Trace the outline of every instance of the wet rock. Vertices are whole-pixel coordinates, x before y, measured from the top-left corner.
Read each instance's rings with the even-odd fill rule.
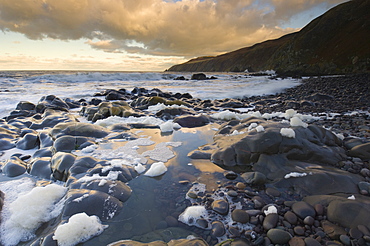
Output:
[[[352,237],[350,238],[358,239],[362,238],[364,234],[357,228],[351,228],[349,232],[349,235]]]
[[[165,219],[165,220],[167,223],[169,227],[174,227],[178,226],[178,222],[177,219],[172,216],[167,216]]]
[[[76,182],[70,185],[70,189],[80,189],[93,190],[102,192],[107,193],[107,194],[116,198],[122,202],[124,202],[128,200],[131,195],[132,191],[130,187],[124,183],[120,181],[104,180],[92,180],[94,181],[84,182]]]
[[[325,220],[321,222],[322,228],[323,228],[325,233],[332,239],[338,240],[339,239],[340,235],[345,235],[347,234],[345,230],[341,227],[330,222]]]
[[[194,74],[191,76],[191,80],[207,80],[207,76],[203,73],[196,73],[198,74]]]
[[[295,235],[302,236],[305,234],[305,230],[304,228],[300,226],[297,226],[293,228],[293,230],[295,234]]]
[[[229,203],[225,200],[216,200],[214,201],[213,201],[211,206],[214,211],[222,215],[227,215],[229,211]]]
[[[362,159],[363,160],[370,160],[370,142],[369,142],[367,143],[366,143],[359,145],[356,146],[351,149],[348,154],[349,154],[349,156],[357,157]]]
[[[330,202],[327,210],[327,214],[328,218],[331,222],[335,222],[345,227],[350,228],[356,227],[358,225],[365,225],[370,228],[370,220],[367,218],[370,213],[370,199],[365,198],[359,201],[355,200],[343,199],[337,199]]]
[[[289,222],[289,223],[293,225],[297,224],[298,219],[296,215],[297,214],[292,213],[294,212],[288,211],[284,214],[284,219]]]
[[[56,151],[59,152],[67,152],[69,153],[75,150],[81,149],[81,146],[85,146],[86,148],[86,143],[89,142],[91,146],[94,143],[91,138],[77,136],[73,136],[65,135],[67,136],[62,136],[56,139],[53,145]]]
[[[261,185],[265,184],[267,180],[265,175],[263,173],[259,172],[246,172],[248,173],[243,173],[241,176],[247,184],[256,185]]]
[[[238,176],[238,174],[234,172],[230,171],[229,171],[225,173],[224,174],[225,178],[229,179],[230,180],[235,180]]]
[[[41,132],[41,134],[40,132],[38,136],[39,138],[40,144],[40,148],[50,147],[53,146],[53,140],[50,135],[49,135],[45,133]]]
[[[13,143],[12,142],[10,139],[0,139],[0,150],[6,150],[14,148],[16,145]]]
[[[15,177],[24,174],[26,171],[27,164],[24,162],[19,158],[15,156],[13,156],[8,160],[7,160],[5,164],[2,168],[2,173],[7,176],[10,177]]]
[[[313,207],[306,202],[302,201],[298,202],[297,202],[292,205],[292,210],[296,215],[302,219],[303,219],[308,216],[314,217],[316,214],[316,213]]]
[[[105,221],[111,219],[120,212],[123,206],[122,202],[112,196],[100,191],[79,189],[80,190],[72,190],[74,189],[68,191],[67,198],[65,205],[65,208],[63,212],[63,216],[69,217],[75,214],[79,213],[84,212],[89,216],[94,215],[98,216],[101,220]]]
[[[269,195],[273,197],[279,197],[281,194],[282,193],[278,190],[274,188],[270,187],[267,187],[265,191],[267,195]]]
[[[207,220],[202,218],[203,219],[199,219],[196,221],[197,225],[201,228],[206,229],[208,228],[208,222]]]
[[[308,246],[319,246],[321,245],[318,241],[313,238],[309,237],[308,237],[304,239],[305,245]]]
[[[299,237],[294,237],[290,239],[288,243],[289,243],[289,246],[305,246],[305,243],[303,239]]]
[[[270,213],[272,214],[268,214],[265,218],[263,222],[263,227],[266,231],[276,227],[279,220],[279,215],[274,213]]]
[[[238,196],[238,192],[237,192],[233,190],[229,190],[227,193],[228,196],[233,197],[237,197]]]
[[[205,125],[209,123],[210,121],[209,116],[203,115],[182,115],[184,116],[179,116],[174,119],[174,123],[178,123],[180,126],[185,127],[191,128],[196,127],[200,127]]]
[[[30,174],[31,175],[36,176],[43,179],[50,179],[52,174],[51,164],[50,160],[52,159],[49,157],[40,157],[42,158],[33,159],[30,164],[31,167],[29,172]]]
[[[341,242],[345,245],[351,245],[351,241],[349,237],[346,235],[340,235],[339,239],[340,239]]]
[[[212,229],[212,236],[215,237],[222,237],[226,232],[225,228],[222,222],[218,221],[213,221],[211,225]]]
[[[52,157],[53,153],[53,149],[51,147],[47,147],[45,148],[41,148],[35,152],[32,156],[32,158],[50,157]]]
[[[365,193],[365,195],[366,195],[370,194],[370,183],[368,182],[359,182],[358,185],[359,189],[362,194]]]
[[[267,233],[267,237],[270,239],[272,243],[277,244],[285,244],[289,242],[292,237],[289,233],[281,229],[270,229]]]
[[[239,209],[235,209],[231,214],[231,216],[233,220],[234,221],[239,222],[244,224],[249,222],[249,216],[247,212],[243,210]]]
[[[50,134],[53,138],[57,138],[64,135],[76,136],[80,136],[98,138],[102,138],[108,135],[109,131],[106,129],[100,126],[87,123],[73,122],[69,122],[71,123],[61,123],[57,125],[51,130]]]
[[[26,110],[30,111],[31,110],[35,110],[36,106],[36,105],[28,101],[21,101],[17,104],[16,109],[17,110]]]
[[[20,149],[26,150],[33,149],[39,146],[39,142],[38,135],[33,133],[27,133],[26,135],[17,142],[16,147]]]
[[[64,182],[67,181],[69,174],[69,170],[74,163],[76,158],[76,156],[69,153],[59,152],[54,155],[53,156],[51,160],[51,166],[53,174],[53,177],[56,179]]]

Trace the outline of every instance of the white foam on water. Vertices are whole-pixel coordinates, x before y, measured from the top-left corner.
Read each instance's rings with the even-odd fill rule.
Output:
[[[65,195],[67,188],[54,183],[43,187],[34,187],[34,181],[28,178],[24,178],[19,180],[11,181],[1,184],[0,188],[5,194],[4,206],[2,212],[2,222],[0,226],[0,235],[1,243],[7,246],[16,245],[20,242],[29,240],[35,237],[35,232],[41,224],[48,221],[53,218],[57,217],[61,212],[65,201],[61,198]]]
[[[99,235],[109,226],[103,225],[98,217],[94,215],[89,216],[85,213],[78,213],[70,217],[67,223],[58,226],[54,234],[53,239],[57,241],[59,246],[71,246],[75,245],[79,243],[85,242],[91,238]]]
[[[205,207],[200,205],[196,205],[194,206],[190,206],[186,208],[184,212],[180,214],[178,220],[190,226],[197,226],[196,220],[203,218],[207,218],[209,215]]]
[[[142,153],[142,156],[147,156],[151,159],[157,161],[163,162],[167,162],[168,160],[173,158],[175,156],[174,152],[167,147],[168,146],[177,147],[181,146],[182,143],[180,142],[163,142],[158,144],[157,144],[153,150],[149,150]]]
[[[164,123],[164,121],[158,118],[156,118],[151,116],[133,117],[134,116],[127,117],[111,116],[105,119],[98,120],[94,123],[97,125],[99,125],[103,127],[108,127],[115,124],[120,123],[128,124],[133,123],[140,123],[145,124],[158,125],[158,126]]]
[[[146,171],[144,175],[146,176],[153,177],[159,176],[167,172],[167,168],[163,162],[157,162],[152,164],[151,164],[150,168]]]
[[[300,173],[296,172],[292,172],[287,174],[283,177],[286,179],[293,178],[304,177],[308,175],[307,173]]]
[[[267,210],[264,211],[264,213],[267,217],[268,214],[277,214],[277,212],[278,212],[276,207],[273,205],[269,206],[268,206]]]

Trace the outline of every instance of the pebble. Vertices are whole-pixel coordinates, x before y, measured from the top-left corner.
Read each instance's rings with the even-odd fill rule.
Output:
[[[349,234],[352,238],[357,239],[361,238],[362,236],[363,238],[363,234],[359,229],[355,228],[351,228],[349,232]]]
[[[225,200],[215,200],[217,201],[213,201],[211,207],[212,205],[212,209],[216,212],[222,215],[227,215],[229,211],[229,203]]]
[[[351,241],[349,237],[346,235],[340,235],[339,239],[340,239],[341,242],[345,245],[351,245]]]
[[[288,211],[284,214],[284,219],[289,222],[289,223],[293,225],[297,224],[297,222],[298,218],[297,218],[296,214],[292,213],[294,212]]]
[[[304,217],[310,216],[314,217],[316,214],[315,209],[310,205],[306,202],[302,201],[298,202],[297,202],[292,205],[292,209],[295,214],[302,219],[306,218]]]
[[[238,192],[237,192],[233,190],[229,190],[227,193],[228,196],[233,197],[237,197],[238,196]]]
[[[246,187],[246,185],[244,183],[240,182],[238,182],[235,186],[239,189],[245,189]]]
[[[238,174],[234,172],[230,171],[225,173],[224,174],[225,178],[229,179],[230,180],[235,180],[238,176]]]
[[[294,230],[293,228],[295,234],[299,236],[303,236],[305,233],[305,228],[304,228],[300,226],[296,226],[295,228],[294,226]]]
[[[310,226],[314,224],[315,221],[313,217],[309,216],[305,217],[303,221],[305,225],[310,225]]]
[[[231,214],[231,216],[233,220],[234,221],[242,223],[242,224],[250,222],[249,221],[249,216],[247,212],[243,210],[239,209],[235,209]]]
[[[269,230],[276,227],[279,220],[279,218],[278,214],[272,213],[273,214],[268,214],[265,218],[263,222],[263,226],[265,230]]]
[[[195,193],[191,191],[187,193],[187,196],[194,199],[198,198],[198,195]]]
[[[274,197],[279,197],[281,194],[282,193],[278,190],[274,188],[270,187],[268,187],[265,191],[267,195]]]
[[[321,246],[321,245],[318,241],[313,238],[309,237],[308,237],[304,239],[305,245],[308,246]]]
[[[319,215],[323,215],[324,213],[324,207],[320,204],[315,204],[314,208],[318,216]]]
[[[289,233],[281,229],[271,229],[267,232],[267,236],[271,241],[272,243],[277,244],[285,244],[289,242],[289,241],[292,237]]]
[[[218,221],[213,221],[211,225],[212,229],[212,236],[215,237],[222,237],[225,233],[226,231],[224,226],[222,222]]]
[[[289,242],[289,246],[305,246],[305,243],[303,239],[299,237],[294,237],[290,239]]]

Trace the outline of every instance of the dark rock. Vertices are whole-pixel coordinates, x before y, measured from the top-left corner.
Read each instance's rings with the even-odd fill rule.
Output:
[[[351,241],[349,237],[346,235],[340,235],[339,239],[340,239],[341,242],[345,245],[351,245]]]
[[[112,196],[100,191],[79,189],[80,190],[72,190],[74,189],[68,191],[67,198],[64,210],[62,215],[68,217],[78,213],[85,212],[88,216],[94,215],[98,216],[101,220],[105,221],[111,219],[120,212],[123,206],[122,202]]]
[[[33,133],[27,133],[24,137],[17,142],[16,147],[20,149],[26,150],[33,149],[39,146],[39,142],[38,135]]]
[[[211,223],[212,231],[212,236],[215,237],[222,237],[226,232],[225,228],[223,223],[219,221],[215,221]]]
[[[53,174],[53,177],[56,179],[64,182],[67,181],[69,174],[69,170],[75,162],[76,156],[69,153],[59,152],[54,155],[53,156],[51,160],[51,166]]]
[[[318,241],[313,238],[309,237],[308,237],[304,239],[305,245],[308,246],[321,246],[321,245]]]
[[[207,78],[205,74],[203,73],[196,73],[198,74],[193,74],[191,78],[191,80],[206,80]]]
[[[243,210],[239,209],[235,209],[231,214],[231,216],[233,220],[234,221],[239,222],[244,224],[249,222],[249,216],[247,212]]]
[[[15,144],[10,141],[12,140],[4,139],[0,139],[0,150],[6,150],[14,148],[16,146]]]
[[[246,172],[248,173],[243,173],[241,176],[247,184],[256,185],[261,185],[265,184],[267,180],[265,175],[263,173],[257,172]]]
[[[345,230],[341,227],[330,222],[325,220],[321,222],[322,228],[323,228],[325,233],[332,239],[338,240],[339,239],[340,235],[345,235],[347,234]]]
[[[30,164],[31,167],[29,172],[30,174],[31,175],[36,176],[43,179],[50,179],[51,177],[52,172],[51,167],[50,157],[43,157],[41,158],[33,159]]]
[[[51,157],[52,157],[53,153],[53,152],[52,148],[48,147],[45,148],[41,148],[35,152],[32,156],[32,158]]]
[[[303,236],[305,234],[305,230],[304,228],[300,226],[297,226],[293,228],[295,234],[299,236]]]
[[[263,226],[266,231],[270,230],[271,229],[276,227],[279,220],[279,215],[275,213],[272,213],[268,214],[265,218],[263,222]]]
[[[237,197],[238,196],[238,192],[233,190],[229,190],[227,193],[228,196],[233,197]]]
[[[71,123],[61,123],[57,125],[51,130],[50,134],[53,138],[57,138],[64,135],[79,136],[91,137],[98,138],[102,138],[108,135],[109,131],[106,129],[97,125],[95,125],[87,123],[73,122],[69,122]]]
[[[2,173],[7,176],[10,177],[15,177],[24,174],[26,171],[27,164],[24,162],[19,158],[15,156],[12,156],[5,164],[2,168]]]
[[[282,193],[278,190],[274,188],[270,187],[267,187],[265,191],[267,195],[269,195],[273,197],[279,197],[281,194]]]
[[[352,237],[350,238],[358,239],[362,238],[364,234],[357,228],[351,228],[349,232],[349,235]]]
[[[177,219],[172,216],[167,216],[165,219],[165,220],[167,223],[169,227],[176,227],[178,226],[178,222]]]
[[[291,238],[289,242],[289,246],[305,246],[305,243],[303,239],[299,237],[295,237]]]
[[[360,158],[364,160],[370,160],[370,142],[369,142],[367,143],[366,143],[359,145],[356,146],[351,149],[348,154],[351,156]]]
[[[17,104],[16,109],[17,110],[35,110],[36,106],[36,105],[30,102],[26,101],[21,101]]]
[[[222,215],[227,215],[229,211],[229,203],[225,200],[216,200],[212,202],[212,206],[211,204],[213,210],[218,213]]]
[[[289,242],[292,237],[289,233],[283,230],[279,229],[271,229],[267,232],[267,236],[271,241],[272,243],[277,244],[285,244]]]
[[[181,126],[190,128],[203,126],[209,123],[210,121],[209,117],[204,115],[199,115],[195,116],[191,115],[185,115],[183,116],[179,116],[174,119],[174,123],[178,123]]]
[[[77,136],[73,136],[65,135],[67,136],[62,136],[56,139],[53,146],[57,152],[67,152],[69,153],[75,150],[81,149],[81,146],[87,142],[88,142],[89,140],[92,145],[94,143],[89,138]]]
[[[38,137],[39,137],[40,144],[40,148],[50,147],[53,146],[53,140],[50,135],[49,135],[45,133],[41,132]]]
[[[302,201],[298,202],[297,202],[292,205],[292,210],[296,215],[302,219],[306,218],[308,216],[315,217],[316,213],[313,207],[306,202]]]
[[[196,220],[197,225],[201,228],[206,229],[208,228],[208,221],[206,219],[200,218],[202,219],[197,219],[197,222]]]
[[[229,179],[230,180],[235,180],[238,176],[238,174],[234,172],[230,171],[229,171],[225,173],[224,174],[225,178]]]

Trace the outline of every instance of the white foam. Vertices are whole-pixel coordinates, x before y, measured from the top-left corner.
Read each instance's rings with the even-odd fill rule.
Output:
[[[157,144],[153,150],[149,150],[142,153],[142,156],[147,156],[151,159],[157,161],[163,162],[167,162],[167,161],[175,156],[174,152],[167,147],[168,146],[177,147],[181,146],[182,143],[180,142],[164,142]]]
[[[287,174],[283,177],[286,179],[288,179],[294,177],[294,178],[298,177],[302,177],[307,176],[307,173],[300,173],[296,172],[292,172]]]
[[[158,118],[156,118],[152,116],[148,116],[136,117],[130,116],[126,118],[124,117],[115,116],[111,116],[105,119],[98,120],[94,123],[97,125],[99,125],[103,127],[108,127],[115,124],[120,123],[124,124],[137,123],[154,125],[158,125],[158,126],[164,123],[164,121]]]
[[[280,130],[280,134],[284,137],[293,138],[295,138],[295,131],[291,128],[281,128]]]
[[[153,177],[159,176],[163,174],[167,171],[167,168],[163,162],[155,162],[157,163],[153,163],[144,175],[146,176]]]
[[[272,205],[268,207],[267,210],[264,211],[265,215],[267,216],[269,214],[277,214],[277,212],[278,212],[276,207]]]
[[[208,217],[208,213],[205,207],[200,205],[194,205],[196,206],[191,206],[186,208],[184,212],[180,214],[178,220],[190,226],[197,226],[197,225],[196,221],[199,219]]]
[[[174,123],[172,120],[168,120],[170,121],[167,121],[159,125],[161,132],[172,132],[173,130],[180,129],[181,127],[178,123]]]
[[[89,216],[85,213],[78,213],[69,218],[68,222],[64,224],[58,226],[54,234],[53,239],[57,241],[59,246],[72,246],[86,241],[93,237],[101,234],[108,226],[102,224],[97,216],[93,215],[94,216]]]
[[[145,111],[153,112],[151,113],[156,113],[167,108],[185,108],[187,108],[185,109],[189,108],[183,105],[175,105],[177,104],[171,105],[166,105],[162,103],[158,103],[158,104],[150,106],[147,107],[149,108]]]
[[[260,125],[255,128],[257,132],[264,132],[265,130],[263,126]]]
[[[347,198],[347,199],[351,200],[355,200],[355,196],[353,195],[352,195]]]
[[[290,109],[286,110],[284,115],[285,119],[288,119],[286,120],[290,119],[297,114],[297,111],[293,109]]]
[[[134,169],[140,174],[142,173],[147,169],[143,166],[145,165],[143,165],[139,163],[139,164],[134,167]]]
[[[301,127],[307,128],[308,126],[308,124],[304,122],[299,118],[295,116],[291,118],[290,121],[290,125],[293,126],[303,126]]]
[[[63,197],[67,190],[67,188],[56,184],[50,184],[44,187],[36,187],[31,190],[22,193],[12,202],[5,201],[4,209],[2,213],[1,234],[1,241],[3,245],[15,245],[22,241],[27,241],[35,237],[35,230],[43,223],[49,221],[49,220],[58,216],[62,210],[64,202],[65,201],[60,199]],[[21,186],[29,186],[30,182],[23,179],[26,183]],[[9,195],[5,192],[5,198]]]

